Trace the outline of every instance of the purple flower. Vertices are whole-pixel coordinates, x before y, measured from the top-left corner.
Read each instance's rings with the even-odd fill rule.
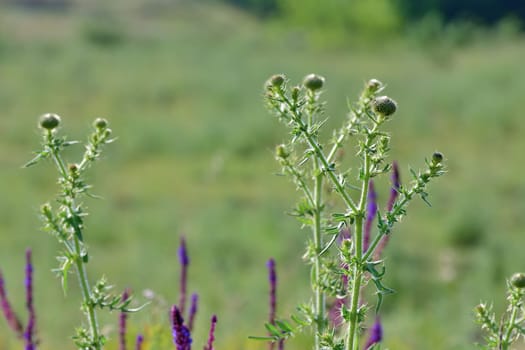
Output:
[[[367,198],[366,220],[365,223],[363,241],[363,252],[367,252],[370,242],[370,237],[372,224],[375,217],[377,213],[377,195],[375,191],[374,184],[372,180],[369,181],[369,186]]]
[[[392,171],[391,180],[392,184],[391,188],[390,195],[387,205],[387,211],[391,211],[399,195],[400,185],[400,180],[399,169],[397,164],[398,163],[394,161],[392,165]],[[386,246],[390,238],[390,235],[385,235],[381,240],[374,254],[375,260],[379,260],[381,256],[382,252]]]
[[[178,252],[180,264],[183,266],[187,266],[189,263],[189,258],[187,254],[186,244],[184,236],[183,235],[180,239],[180,246]]]
[[[188,328],[184,325],[184,321],[180,311],[175,304],[173,305],[171,311],[172,333],[174,343],[176,346],[176,350],[191,350],[191,345],[192,341],[190,332]]]
[[[189,263],[189,259],[187,253],[185,238],[181,236],[180,242],[180,246],[178,250],[179,260],[181,265],[180,286],[179,309],[182,315],[184,313],[186,301],[187,281],[187,270]]]
[[[120,313],[119,324],[119,349],[122,350],[126,350],[126,328],[127,318],[128,316],[126,312],[122,312]],[[129,299],[129,290],[125,289],[123,293],[121,299],[123,303]]]
[[[5,288],[5,284],[2,272],[0,270],[0,302],[3,313],[10,328],[16,333],[18,337],[22,337],[24,332],[23,327],[19,319],[13,310],[9,302]]]
[[[275,265],[275,260],[272,258],[268,260],[267,264],[269,275],[270,290],[269,297],[270,308],[269,317],[269,323],[273,325],[275,324],[276,309],[277,301],[276,293],[277,281],[277,277]],[[278,349],[281,350],[284,348],[284,339],[280,339],[278,346]],[[274,349],[274,343],[270,341],[269,348],[270,350]]]
[[[383,333],[382,327],[379,316],[377,316],[375,322],[371,328],[370,329],[369,333],[369,337],[364,348],[365,350],[369,349],[372,345],[379,343],[382,341]]]
[[[191,304],[189,312],[189,318],[188,327],[190,331],[190,333],[193,329],[194,320],[197,312],[198,304],[198,295],[195,293],[193,293],[191,297]]]
[[[209,333],[208,342],[206,346],[205,345],[204,350],[213,350],[213,342],[215,339],[215,331],[217,320],[217,316],[215,315],[213,315],[211,319],[211,323]]]
[[[275,267],[275,260],[272,258],[268,260],[266,265],[268,269],[268,276],[270,288],[269,295],[269,324],[275,324],[276,308],[276,291],[277,277]],[[269,348],[271,350],[274,348],[274,343],[270,341]]]
[[[399,194],[400,184],[400,178],[398,166],[397,162],[394,161],[392,165],[392,170],[391,179],[392,185],[390,193],[390,196],[387,205],[387,211],[391,211],[396,200]]]
[[[135,350],[142,350],[142,346],[144,339],[143,335],[139,334],[136,339],[136,345]]]
[[[275,267],[275,260],[272,258],[268,260],[266,265],[268,269],[268,277],[270,286],[269,299],[269,322],[273,325],[275,321],[276,309],[276,291],[277,277]]]
[[[36,349],[36,345],[34,337],[36,325],[36,318],[33,301],[33,278],[32,280],[33,267],[31,261],[31,251],[29,248],[26,252],[26,261],[25,278],[26,300],[26,307],[28,311],[28,322],[26,328],[24,332],[25,348],[27,350],[32,350]]]

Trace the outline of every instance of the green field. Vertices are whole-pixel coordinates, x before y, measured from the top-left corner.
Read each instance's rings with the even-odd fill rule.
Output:
[[[104,196],[103,200],[88,199],[87,238],[93,258],[89,266],[93,280],[103,274],[120,290],[128,286],[138,293],[151,288],[169,304],[178,301],[178,264],[176,252],[180,235],[186,235],[190,252],[190,290],[199,291],[202,303],[197,324],[195,347],[203,345],[211,312],[219,315],[217,349],[254,349],[267,347],[247,339],[248,335],[261,335],[267,315],[266,259],[274,256],[278,265],[280,313],[284,317],[309,296],[309,271],[301,259],[308,231],[286,213],[299,197],[289,180],[274,175],[280,170],[273,158],[273,147],[287,138],[286,131],[263,107],[263,83],[270,74],[284,72],[296,83],[312,71],[327,77],[328,127],[340,126],[347,112],[346,97],[355,98],[366,80],[374,77],[388,84],[386,92],[398,101],[399,109],[389,126],[393,134],[392,155],[401,165],[402,179],[409,179],[408,165],[417,168],[437,149],[446,155],[449,173],[430,187],[432,208],[417,200],[409,209],[409,216],[396,229],[387,253],[387,283],[398,291],[384,303],[385,349],[473,349],[472,342],[480,340],[472,309],[481,300],[493,300],[498,311],[503,307],[505,278],[525,268],[523,256],[525,219],[525,136],[524,102],[525,88],[525,39],[489,37],[466,46],[416,45],[407,40],[344,48],[312,47],[301,33],[265,23],[232,9],[212,5],[179,7],[157,13],[109,12],[104,20],[87,11],[67,13],[29,12],[7,8],[0,11],[0,265],[16,309],[23,312],[23,275],[25,247],[34,248],[36,301],[42,349],[73,349],[68,337],[80,321],[78,290],[73,286],[65,299],[51,269],[55,267],[56,240],[39,230],[38,205],[52,199],[58,190],[51,164],[21,170],[39,144],[37,116],[48,111],[62,115],[64,133],[82,140],[95,117],[107,117],[118,140],[90,173],[95,193]],[[153,320],[165,320],[164,310],[152,307],[130,318],[138,331]],[[20,347],[1,321],[0,326],[0,350]],[[305,349],[304,341],[292,340],[286,349]],[[386,201],[388,186],[381,183],[379,201]],[[108,319],[116,325],[117,314]]]

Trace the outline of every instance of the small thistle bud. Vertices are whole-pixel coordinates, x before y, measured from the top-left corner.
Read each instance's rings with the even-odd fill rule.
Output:
[[[481,315],[485,313],[486,309],[484,304],[479,304],[475,307],[475,311],[479,314]]]
[[[291,95],[293,100],[297,100],[299,96],[300,90],[301,90],[300,87],[296,86],[294,87],[293,87],[291,91]]]
[[[304,86],[311,91],[314,91],[318,90],[322,88],[324,84],[324,77],[314,74],[309,74],[304,78],[303,83]]]
[[[106,129],[108,125],[108,124],[107,120],[103,118],[97,118],[94,122],[93,124],[96,129],[101,129],[99,130]]]
[[[510,282],[513,286],[519,289],[525,288],[525,273],[516,273],[511,277]]]
[[[368,81],[366,85],[366,90],[371,93],[374,93],[380,90],[383,86],[383,85],[379,80],[375,79],[372,79]]]
[[[341,251],[344,252],[351,252],[353,249],[353,245],[351,239],[344,239],[341,243]]]
[[[281,87],[284,83],[286,79],[285,75],[281,74],[278,74],[271,76],[267,82],[267,86],[272,87]]]
[[[434,152],[432,156],[432,159],[433,163],[438,164],[442,162],[444,157],[442,153],[438,152]]]
[[[68,168],[71,174],[76,174],[78,171],[78,165],[74,163],[68,165]]]
[[[47,130],[52,130],[56,128],[60,124],[61,118],[56,114],[50,113],[46,113],[40,117],[39,122],[40,127]]]
[[[284,159],[288,158],[289,154],[286,149],[285,147],[286,146],[282,144],[277,146],[276,147],[276,154],[277,158]]]
[[[385,117],[389,116],[396,112],[397,108],[397,106],[396,102],[392,99],[386,96],[382,96],[375,98],[372,102],[372,106],[375,113],[381,115]]]
[[[46,203],[42,205],[40,209],[41,213],[45,215],[46,216],[50,215],[52,211],[52,209],[49,203]]]

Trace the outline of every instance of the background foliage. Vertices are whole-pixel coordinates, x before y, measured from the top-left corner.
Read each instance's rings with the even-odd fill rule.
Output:
[[[287,214],[298,196],[287,181],[273,175],[279,168],[273,158],[273,147],[284,139],[284,131],[262,106],[262,84],[272,73],[285,72],[298,83],[306,73],[315,72],[326,76],[329,124],[339,126],[346,112],[346,96],[353,100],[367,79],[374,77],[388,84],[389,94],[398,101],[400,109],[392,126],[394,156],[402,166],[402,179],[408,179],[408,164],[415,167],[436,148],[448,157],[449,174],[431,188],[433,209],[419,203],[410,207],[411,214],[396,231],[387,252],[390,268],[386,283],[399,291],[384,303],[385,345],[392,349],[470,349],[478,336],[471,309],[481,300],[495,299],[496,308],[501,307],[505,276],[524,268],[522,256],[525,201],[523,150],[525,146],[522,96],[525,92],[524,45],[518,8],[486,23],[496,23],[487,28],[470,21],[458,21],[446,11],[433,12],[383,0],[374,8],[357,1],[345,11],[332,0],[320,9],[305,1],[297,12],[295,0],[284,1],[263,11],[267,18],[221,2],[169,1],[76,2],[35,0],[1,6],[0,18],[0,263],[16,308],[23,308],[23,252],[28,245],[34,248],[36,301],[43,349],[64,348],[71,324],[78,324],[76,291],[64,300],[58,281],[53,281],[55,241],[39,230],[38,206],[55,195],[53,172],[43,166],[40,172],[20,169],[38,146],[37,116],[48,111],[62,115],[65,133],[80,139],[96,116],[107,117],[119,141],[107,150],[106,157],[90,174],[95,193],[104,195],[104,200],[88,200],[87,234],[91,243],[93,276],[104,274],[120,288],[130,287],[140,294],[147,287],[169,303],[176,301],[178,274],[176,250],[180,233],[186,233],[191,256],[190,289],[201,291],[202,315],[219,314],[217,349],[240,349],[266,347],[248,340],[247,336],[261,333],[266,314],[266,259],[276,257],[280,282],[280,311],[285,314],[308,294],[308,272],[300,261],[306,232]],[[156,307],[130,319],[139,330],[152,321],[167,324],[165,310]],[[0,350],[18,347],[4,326],[0,326]],[[203,316],[196,321],[203,340],[208,320]],[[388,184],[378,184],[379,200],[386,200]],[[288,344],[291,350],[306,346],[300,338]],[[437,10],[447,2],[422,2]]]

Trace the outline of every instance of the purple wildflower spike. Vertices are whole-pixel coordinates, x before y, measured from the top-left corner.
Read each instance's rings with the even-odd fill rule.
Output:
[[[398,163],[394,161],[392,165],[392,171],[391,180],[392,184],[391,188],[390,195],[387,205],[387,210],[389,213],[392,209],[399,195],[400,186],[400,178],[399,169],[397,164]],[[381,240],[375,252],[374,257],[377,260],[379,260],[382,252],[386,246],[390,238],[390,235],[385,235]]]
[[[193,326],[195,317],[197,312],[198,306],[198,295],[195,293],[193,293],[191,297],[191,304],[189,312],[189,317],[188,326],[190,333],[193,329]]]
[[[270,298],[270,303],[269,322],[273,325],[275,321],[276,309],[276,291],[277,277],[275,267],[275,260],[272,258],[268,260],[267,264],[269,274],[270,292],[269,294]]]
[[[139,334],[136,339],[136,343],[135,350],[142,350],[142,346],[144,339],[143,335]]]
[[[399,195],[400,183],[400,178],[398,165],[396,161],[394,161],[392,165],[392,170],[391,179],[392,185],[390,193],[390,196],[387,205],[387,211],[391,211],[396,200]]]
[[[175,304],[173,305],[171,311],[172,333],[174,343],[176,346],[176,350],[191,350],[191,343],[192,341],[190,332],[188,328],[184,325],[184,321],[180,311]]]
[[[267,261],[266,267],[267,265],[269,275],[268,275],[270,287],[269,298],[269,323],[273,325],[275,324],[276,308],[276,291],[277,277],[275,267],[275,260],[272,258]],[[274,349],[274,342],[270,342],[269,347],[270,350]]]
[[[272,258],[268,260],[267,265],[269,271],[270,295],[270,300],[269,324],[275,325],[276,310],[277,300],[276,294],[277,280],[277,276],[275,266],[275,260]],[[278,344],[278,349],[280,350],[284,349],[284,339],[281,339]],[[274,342],[270,342],[269,347],[270,350],[274,349]]]
[[[178,250],[179,260],[181,265],[180,288],[179,306],[178,307],[181,313],[184,314],[185,306],[186,302],[187,280],[187,270],[189,263],[189,259],[187,253],[185,237],[181,237],[180,242],[180,246]]]
[[[383,333],[381,322],[379,316],[377,316],[375,322],[371,328],[370,327],[369,337],[364,348],[366,350],[373,346],[373,345],[381,342],[382,341]]]
[[[213,342],[215,339],[215,331],[217,320],[217,316],[215,315],[213,315],[211,319],[211,323],[209,333],[208,342],[206,346],[205,345],[204,350],[213,350]]]
[[[377,195],[375,191],[373,180],[369,180],[369,188],[367,198],[366,220],[365,223],[363,241],[363,252],[367,252],[370,242],[370,237],[372,225],[374,219],[377,213]]]
[[[119,324],[119,350],[126,350],[126,344],[127,318],[128,316],[126,312],[122,312],[120,313]],[[123,303],[129,299],[129,290],[125,289],[123,293],[121,299]]]
[[[28,322],[24,334],[25,346],[25,350],[32,350],[36,349],[36,343],[34,337],[36,325],[36,316],[34,308],[33,297],[33,268],[31,260],[31,251],[29,248],[26,252],[25,284],[26,294],[26,307],[28,311]]]
[[[19,319],[13,310],[11,306],[7,297],[7,293],[5,289],[5,284],[2,272],[0,271],[0,302],[3,313],[9,326],[17,335],[20,339],[24,334],[23,327]]]

